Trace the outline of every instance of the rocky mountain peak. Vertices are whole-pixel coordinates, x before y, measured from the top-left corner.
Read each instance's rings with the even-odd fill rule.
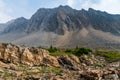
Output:
[[[18,18],[14,20],[19,22],[20,21],[28,20],[27,19],[23,17],[18,17],[20,18]]]
[[[17,32],[24,32],[24,31],[26,28],[28,21],[28,20],[23,17],[19,17],[21,18],[18,18],[8,22],[7,25],[7,26],[3,32],[3,33],[7,33],[12,32],[12,33]]]
[[[93,9],[94,8],[89,8],[88,11],[93,12],[97,11]]]
[[[69,10],[67,11],[74,10],[72,8],[66,5],[65,6],[59,5],[61,6],[57,7],[57,9],[62,9],[66,11]]]
[[[74,9],[66,5],[66,6],[59,5],[61,6],[58,7],[54,9],[57,10],[59,13],[60,11],[66,13],[66,15],[73,14],[78,10],[76,10]]]

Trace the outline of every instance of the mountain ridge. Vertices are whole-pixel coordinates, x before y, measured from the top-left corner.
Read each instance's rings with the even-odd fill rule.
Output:
[[[52,9],[48,8],[49,9],[44,8],[40,8],[30,19],[20,18],[17,19],[13,22],[7,26],[0,37],[0,42],[5,42],[7,41],[18,44],[23,44],[35,46],[49,46],[51,45],[59,47],[73,47],[77,46],[98,47],[99,44],[101,48],[102,47],[106,46],[106,43],[111,43],[113,42],[120,43],[120,24],[119,19],[120,21],[120,15],[113,15],[106,12],[98,11],[100,10],[95,10],[91,8],[88,9],[88,11],[83,9],[81,10],[72,9],[71,7],[67,6],[60,6]],[[120,46],[116,46],[119,47],[120,47]],[[12,39],[11,37],[12,35]]]

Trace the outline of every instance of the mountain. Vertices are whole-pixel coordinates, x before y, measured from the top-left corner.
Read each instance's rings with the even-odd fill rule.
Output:
[[[2,32],[1,30],[0,37],[0,42],[12,42],[12,41],[20,38],[24,36],[25,36],[26,33],[25,32],[27,26],[28,20],[22,17],[15,19],[10,21],[5,24],[6,26],[6,27]]]
[[[74,10],[68,6],[59,6],[58,8],[50,9],[40,9],[31,17],[28,27],[28,32],[35,31],[40,31],[38,30],[49,32],[53,32],[59,34],[64,34],[64,31],[69,30],[69,31],[74,29],[76,28],[80,28],[81,24],[80,26],[78,19],[77,21],[78,11]]]
[[[8,24],[6,28],[5,28],[3,33],[10,33],[10,32],[14,33],[15,31],[15,33],[20,32],[24,32],[26,28],[28,21],[28,20],[23,17],[19,17],[21,18],[18,18],[14,20],[13,19],[10,23],[9,21]]]
[[[6,29],[10,24],[14,22],[14,18],[13,20],[9,21],[6,23],[0,23],[0,33],[4,31],[4,29]]]
[[[120,15],[115,15],[104,12],[90,8],[88,9],[90,10],[83,10],[85,9],[80,10],[72,9],[71,7],[67,6],[61,6],[51,9],[41,8],[28,20],[22,17],[15,20],[10,24],[6,26],[8,27],[2,32],[2,33],[0,36],[0,42],[10,42],[23,45],[36,46],[43,46],[47,47],[51,45],[58,47],[70,47],[83,46],[96,48],[99,47],[115,47],[119,48],[120,46]]]
[[[90,8],[88,11],[82,10],[78,11],[73,9],[68,6],[59,6],[58,8],[52,9],[40,9],[31,17],[28,27],[28,32],[31,32],[31,30],[34,31],[32,30],[36,31],[40,30],[54,32],[60,34],[64,34],[64,31],[68,30],[69,31],[77,29],[81,29],[83,27],[88,27],[90,24],[94,29],[98,30],[101,30],[105,32],[110,32],[116,35],[119,35],[120,25],[120,21],[119,23],[120,17],[120,16],[116,15],[111,15],[107,13],[99,11],[94,10]],[[64,30],[65,29],[67,30]]]

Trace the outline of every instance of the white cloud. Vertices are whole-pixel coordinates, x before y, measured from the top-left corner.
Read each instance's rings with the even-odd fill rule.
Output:
[[[96,9],[102,10],[115,14],[120,14],[120,0],[100,0],[102,1],[98,4],[94,4],[90,7],[92,7]]]
[[[3,13],[0,12],[0,23],[4,23],[12,19],[12,17]]]
[[[13,18],[8,14],[11,13],[12,13],[12,9],[8,8],[2,0],[0,0],[0,23],[1,23],[11,20]]]
[[[57,0],[56,2],[52,1],[50,5],[50,1],[49,3],[48,0],[43,0],[45,1],[39,0],[36,2],[40,1],[39,4],[43,6],[36,6],[34,5],[39,5],[34,3],[30,4],[31,3],[29,2],[33,0],[11,0],[13,2],[9,3],[9,0],[5,2],[5,0],[0,0],[0,23],[8,21],[14,18],[20,17],[23,16],[27,18],[28,18],[34,14],[34,13],[38,8],[43,7],[47,7],[45,6],[50,7],[59,6],[60,4],[63,5],[65,4],[70,6],[76,9],[80,9],[79,10],[83,8],[87,10],[89,8],[93,8],[97,10],[106,11],[110,13],[116,14],[120,14],[120,0]],[[45,3],[47,4],[42,4]]]
[[[68,0],[67,5],[68,5],[74,8],[78,9],[85,8],[83,9],[93,8],[97,10],[107,11],[107,12],[115,14],[120,14],[120,0]]]
[[[69,6],[74,6],[74,0],[68,0],[67,3]]]

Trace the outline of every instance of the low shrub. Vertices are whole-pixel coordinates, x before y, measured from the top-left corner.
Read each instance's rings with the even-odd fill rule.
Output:
[[[63,52],[67,53],[71,53],[73,51],[71,49],[67,49]]]
[[[96,54],[104,57],[108,62],[112,62],[119,61],[120,59],[120,52],[114,51],[96,51]]]
[[[47,50],[51,53],[57,52],[57,48],[55,47],[49,46],[51,47]]]
[[[77,48],[79,49],[75,49],[73,52],[73,54],[79,57],[84,54],[86,54],[86,55],[92,52],[92,50],[87,48]]]

